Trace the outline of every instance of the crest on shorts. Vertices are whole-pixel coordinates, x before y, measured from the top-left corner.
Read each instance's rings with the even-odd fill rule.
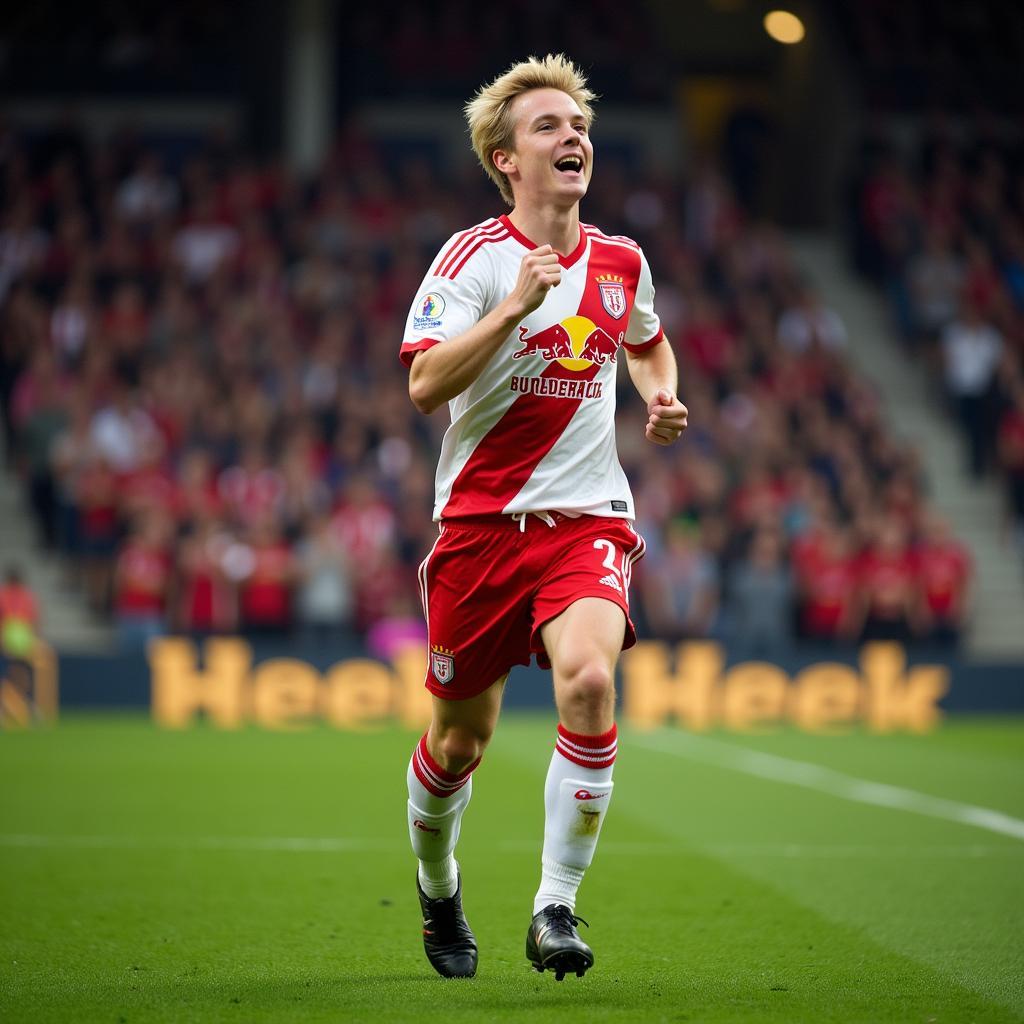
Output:
[[[622,277],[615,275],[601,275],[596,278],[603,307],[607,313],[615,319],[619,319],[624,315],[627,305],[625,289]]]
[[[455,671],[454,652],[441,645],[431,645],[430,653],[431,671],[435,679],[442,685],[448,684],[454,677]]]

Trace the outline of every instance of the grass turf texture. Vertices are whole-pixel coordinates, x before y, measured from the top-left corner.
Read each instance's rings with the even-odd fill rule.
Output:
[[[750,748],[1024,818],[1024,720],[951,719],[933,736],[813,736],[792,732],[715,738],[716,763],[694,757],[685,737],[668,729],[653,735],[622,733],[613,806],[577,908],[593,925],[581,931],[596,950],[596,966],[583,980],[537,975],[525,964],[523,943],[539,869],[543,778],[553,741],[551,718],[505,717],[477,777],[460,844],[467,912],[481,947],[480,972],[473,981],[445,981],[435,976],[422,955],[412,861],[405,834],[405,765],[416,737],[396,730],[347,735],[321,726],[302,733],[161,731],[139,717],[69,717],[54,729],[0,735],[0,1019],[7,1021],[528,1021],[1003,1021],[1024,1020],[1024,841],[954,822],[856,802],[727,768],[728,758]]]

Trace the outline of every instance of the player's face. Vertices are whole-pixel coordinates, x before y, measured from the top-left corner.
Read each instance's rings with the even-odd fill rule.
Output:
[[[513,185],[517,203],[560,200],[569,206],[579,201],[586,193],[593,167],[593,149],[589,136],[586,119],[577,104],[568,94],[556,89],[532,89],[513,100],[513,113],[516,119],[514,150],[505,156],[512,166],[505,171]]]

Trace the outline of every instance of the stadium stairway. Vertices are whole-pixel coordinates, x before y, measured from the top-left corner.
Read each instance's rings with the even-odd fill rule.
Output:
[[[932,389],[921,366],[913,363],[901,348],[882,296],[852,275],[838,237],[799,234],[791,239],[797,264],[846,323],[850,339],[849,354],[852,361],[878,388],[896,433],[921,448],[932,501],[972,552],[975,567],[970,628],[965,639],[965,652],[976,658],[996,659],[1024,655],[1024,571],[1019,553],[1004,536],[1002,492],[995,478],[976,483],[963,473],[963,449],[959,430]]]
[[[37,598],[42,618],[42,635],[53,647],[62,652],[107,653],[115,649],[114,634],[111,625],[99,621],[91,612],[83,595],[68,585],[69,567],[65,561],[42,550],[38,543],[30,512],[26,509],[22,485],[10,470],[5,467],[0,470],[0,574],[11,564],[18,567]]]

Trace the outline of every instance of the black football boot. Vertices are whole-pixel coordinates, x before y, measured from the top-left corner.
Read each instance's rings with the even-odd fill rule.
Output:
[[[462,906],[461,875],[455,893],[452,897],[432,899],[425,895],[420,887],[417,875],[417,889],[423,917],[423,940],[425,952],[430,963],[439,974],[447,978],[473,977],[476,973],[478,953],[475,937],[465,917]]]
[[[580,978],[594,963],[593,951],[580,938],[576,929],[576,924],[588,922],[576,916],[565,905],[551,904],[534,916],[527,934],[526,945],[526,954],[536,971],[553,970],[557,981],[561,981],[566,973],[574,973]]]

